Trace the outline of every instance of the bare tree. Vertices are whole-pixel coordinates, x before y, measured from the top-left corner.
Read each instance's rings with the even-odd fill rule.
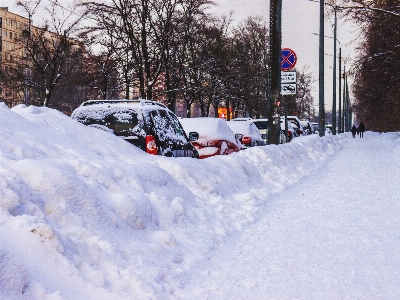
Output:
[[[382,0],[376,1],[354,0],[346,0],[343,4],[348,17],[350,17],[358,23],[362,29],[363,34],[361,43],[359,48],[359,60],[357,64],[354,68],[355,82],[353,88],[355,99],[353,99],[355,103],[352,108],[358,120],[366,123],[371,130],[384,131],[395,131],[400,130],[400,105],[397,98],[398,93],[400,90],[400,76],[398,72],[394,71],[400,68],[399,58],[400,54],[400,8],[398,0]]]
[[[230,74],[234,89],[230,91],[233,96],[231,103],[232,108],[237,111],[240,115],[252,117],[258,117],[267,114],[266,94],[267,92],[267,54],[269,46],[268,43],[268,31],[265,21],[260,17],[250,17],[242,24],[235,28],[232,42],[231,67],[232,72]]]
[[[310,71],[308,66],[304,66],[301,70],[296,70],[297,80],[297,93],[295,98],[297,115],[302,119],[308,119],[308,120],[312,118],[312,107],[314,99],[312,95],[312,85],[317,81],[312,75]]]
[[[27,64],[31,70],[31,78],[30,82],[42,97],[43,105],[48,106],[52,99],[53,92],[57,87],[63,77],[66,77],[78,70],[77,65],[80,61],[83,51],[82,47],[74,38],[74,34],[81,19],[76,17],[72,10],[66,11],[65,9],[61,10],[58,0],[54,0],[46,9],[51,17],[41,25],[33,27],[31,24],[33,16],[40,4],[40,0],[34,3],[33,9],[30,2],[20,0],[17,4],[24,8],[29,17],[30,28],[26,36],[26,44]]]

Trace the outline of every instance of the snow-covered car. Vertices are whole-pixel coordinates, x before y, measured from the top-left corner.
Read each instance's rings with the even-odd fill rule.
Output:
[[[304,135],[308,135],[312,134],[312,126],[310,122],[308,121],[300,121],[301,129]]]
[[[267,143],[268,137],[268,119],[252,119],[252,122],[255,124],[259,131],[261,135],[261,136],[265,143]]]
[[[326,124],[325,127],[325,135],[330,134],[332,134],[332,129],[333,131],[332,124]]]
[[[254,119],[247,117],[239,117],[241,118],[235,118],[231,120],[233,121],[251,121]]]
[[[295,138],[296,137],[303,135],[303,132],[301,128],[301,123],[300,119],[296,116],[287,116],[288,122],[289,120],[292,124],[294,129]]]
[[[205,158],[217,155],[226,155],[240,151],[241,145],[237,143],[234,133],[225,120],[220,118],[214,118],[203,117],[199,118],[184,118],[180,120],[183,127],[186,132],[197,132],[198,136],[197,140],[191,142],[199,153],[199,158]]]
[[[319,130],[319,123],[311,123],[312,129],[312,133],[314,134],[318,134]]]
[[[226,122],[235,134],[236,139],[239,140],[242,145],[242,149],[244,149],[255,146],[260,146],[265,145],[265,143],[261,136],[260,132],[255,124],[250,120],[234,120],[230,121]]]
[[[256,125],[260,132],[262,138],[265,144],[269,143],[268,142],[268,119],[252,119],[252,122]],[[280,132],[279,143],[281,144],[286,143],[285,133],[281,130]]]
[[[280,117],[280,124],[281,130],[285,136],[286,134],[286,125],[288,129],[287,143],[288,142],[290,142],[296,136],[295,132],[295,128],[293,127],[293,123],[288,120],[285,126],[285,117]]]
[[[90,126],[110,132],[124,139],[137,147],[150,154],[174,157],[189,157],[198,158],[198,152],[188,139],[184,130],[174,113],[160,103],[153,101],[139,99],[137,100],[92,100],[84,102],[71,114],[71,118],[76,120],[85,125]]]

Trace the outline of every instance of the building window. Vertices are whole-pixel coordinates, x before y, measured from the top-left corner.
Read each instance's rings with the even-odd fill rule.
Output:
[[[12,39],[12,32],[9,32],[9,38]]]

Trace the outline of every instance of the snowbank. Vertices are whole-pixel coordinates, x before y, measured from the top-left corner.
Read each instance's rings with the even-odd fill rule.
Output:
[[[347,134],[320,138],[316,135],[297,138],[288,144],[256,147],[226,156],[217,156],[202,160],[150,156],[114,135],[94,128],[87,127],[52,109],[20,105],[11,110],[0,102],[0,299],[173,299],[174,292],[181,287],[183,275],[224,243],[224,239],[233,231],[254,220],[255,213],[268,201],[269,195],[277,193],[315,171],[332,155],[343,147]]]

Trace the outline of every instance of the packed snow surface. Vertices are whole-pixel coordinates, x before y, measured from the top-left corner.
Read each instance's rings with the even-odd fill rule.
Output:
[[[352,138],[348,133],[320,138],[317,134],[298,138],[287,144],[255,147],[226,156],[217,156],[202,160],[151,156],[110,133],[83,125],[53,109],[21,105],[10,110],[0,102],[0,299],[44,299],[49,300],[72,299],[396,299],[400,299],[400,245],[398,216],[400,212],[400,136],[396,133],[366,133],[364,139]]]

